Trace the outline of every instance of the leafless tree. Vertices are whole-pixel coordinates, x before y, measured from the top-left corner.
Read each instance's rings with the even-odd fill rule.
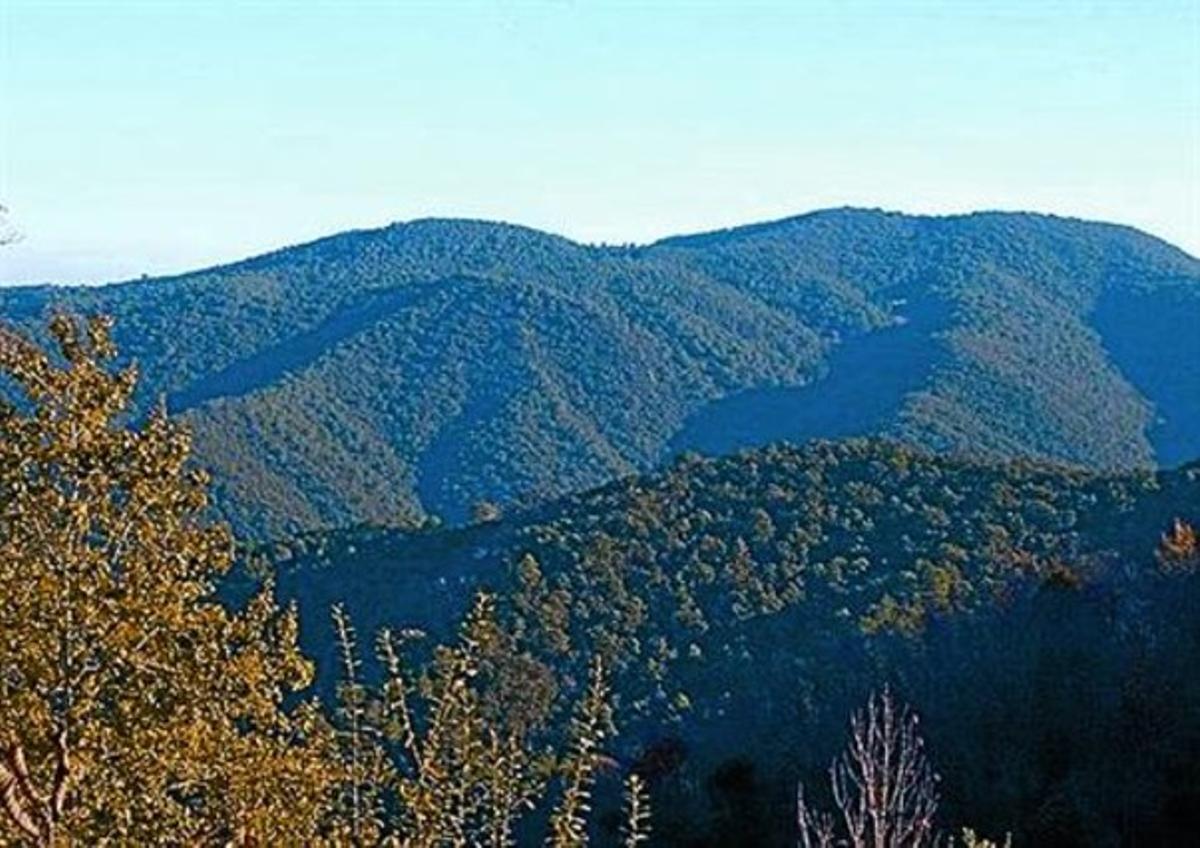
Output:
[[[837,844],[856,848],[925,848],[940,842],[933,821],[939,802],[937,787],[938,779],[924,753],[924,743],[918,732],[918,717],[905,705],[898,705],[887,687],[879,694],[872,694],[865,708],[852,715],[850,741],[846,750],[830,766],[830,781],[836,812],[831,814],[814,810],[805,799],[802,784],[797,794],[797,816],[801,848],[831,848]],[[839,840],[836,833],[839,820],[846,835]]]
[[[826,812],[819,812],[811,809],[805,800],[803,784],[799,784],[797,791],[797,821],[800,837],[799,848],[832,848],[836,845],[834,817]]]

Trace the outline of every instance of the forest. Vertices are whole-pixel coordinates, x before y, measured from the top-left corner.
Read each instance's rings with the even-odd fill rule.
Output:
[[[1200,463],[1169,470],[1094,470],[1047,461],[942,456],[892,440],[862,439],[774,445],[715,459],[686,454],[664,470],[520,508],[482,504],[463,525],[372,526],[239,541],[211,509],[212,478],[193,461],[190,429],[161,404],[138,410],[139,371],[119,357],[110,318],[56,315],[38,337],[7,328],[0,335],[5,401],[0,407],[0,729],[0,844],[437,845],[584,844],[929,846],[1183,844],[1197,831],[1200,794],[1200,575]]]
[[[1196,785],[1196,696],[1186,669],[1196,658],[1195,541],[1188,527],[1200,521],[1200,465],[1159,473],[1105,474],[1020,460],[1001,464],[943,458],[889,442],[853,440],[767,448],[725,458],[685,457],[661,474],[629,479],[549,506],[461,528],[400,532],[370,528],[302,536],[271,547],[281,590],[309,612],[300,633],[321,670],[337,671],[319,611],[339,603],[357,621],[378,627],[393,619],[420,623],[438,636],[438,622],[454,621],[471,592],[502,585],[511,624],[548,668],[545,700],[575,693],[590,657],[608,656],[623,733],[613,745],[619,763],[646,769],[671,845],[786,844],[793,838],[796,783],[819,786],[850,711],[886,684],[917,708],[942,766],[943,810],[992,834],[1012,833],[1018,844],[1168,844],[1196,827],[1187,814]],[[1137,763],[1104,741],[1117,735],[1142,757]],[[1141,723],[1150,699],[1156,718]]]
[[[780,441],[871,436],[895,439],[936,452],[996,459],[1036,458],[1105,470],[1177,465],[1200,456],[1200,380],[1192,364],[1200,359],[1200,263],[1179,249],[1128,227],[1023,213],[925,217],[858,209],[833,209],[773,222],[643,245],[585,245],[532,229],[484,221],[424,220],[338,235],[209,270],[96,287],[0,287],[0,316],[44,343],[47,311],[111,314],[124,363],[137,361],[141,377],[132,403],[143,416],[161,397],[193,430],[197,460],[214,473],[213,500],[241,536],[264,540],[314,529],[335,530],[352,524],[463,523],[480,501],[521,508],[652,471],[687,450],[726,453]]]
[[[1200,0],[406,0],[0,0],[0,848],[1200,848]]]

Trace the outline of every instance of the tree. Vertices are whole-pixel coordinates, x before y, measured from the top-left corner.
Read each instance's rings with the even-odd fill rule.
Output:
[[[597,658],[591,663],[588,688],[571,721],[571,748],[562,765],[564,787],[562,795],[550,817],[550,833],[548,844],[554,848],[585,848],[588,844],[588,820],[591,809],[592,789],[602,758],[601,746],[613,730],[608,688],[602,661]]]
[[[624,848],[636,848],[650,839],[650,811],[645,782],[637,772],[632,772],[626,780],[625,803],[625,823],[622,836]]]
[[[315,839],[331,782],[328,731],[314,703],[285,710],[285,698],[310,684],[311,667],[297,649],[297,612],[278,608],[268,583],[236,612],[219,600],[215,585],[235,559],[232,538],[224,526],[205,521],[207,477],[189,466],[190,435],[157,408],[139,427],[126,423],[137,370],[112,370],[115,352],[107,319],[80,320],[60,315],[50,321],[54,356],[11,330],[0,333],[0,459],[0,829],[0,844],[303,844]]]
[[[804,798],[803,785],[798,788],[797,816],[802,848],[828,848],[834,845],[848,845],[856,848],[920,848],[936,844],[937,836],[933,822],[938,805],[937,777],[924,754],[924,743],[917,731],[918,719],[906,706],[898,705],[886,687],[881,694],[872,694],[865,709],[852,715],[850,745],[829,769],[837,816],[815,811]],[[839,820],[846,835],[844,841],[835,839]]]
[[[498,521],[502,518],[503,514],[502,509],[496,502],[484,500],[476,503],[472,506],[471,513],[471,517],[472,523],[479,524],[490,523]]]
[[[527,687],[539,688],[539,676],[499,622],[495,596],[481,592],[464,618],[455,642],[436,646],[426,663],[409,667],[406,647],[424,635],[417,631],[380,631],[376,647],[384,678],[378,686],[363,684],[354,632],[343,609],[334,608],[334,622],[343,661],[335,725],[342,773],[330,830],[334,845],[396,844],[411,848],[451,845],[486,845],[500,848],[515,845],[524,817],[545,800],[554,776],[563,784],[561,798],[550,814],[549,844],[558,848],[577,848],[586,843],[592,785],[611,720],[607,686],[597,661],[568,729],[569,743],[562,751],[555,735],[540,737],[545,709],[528,710],[527,696],[516,697],[507,675],[518,673]],[[648,825],[649,801],[640,783],[632,819],[641,831]]]
[[[1200,569],[1200,537],[1191,525],[1176,518],[1170,531],[1162,536],[1157,553],[1158,561],[1162,570],[1168,573],[1193,573]]]

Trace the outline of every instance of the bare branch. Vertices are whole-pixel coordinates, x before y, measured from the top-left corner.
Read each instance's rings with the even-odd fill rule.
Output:
[[[852,715],[850,740],[846,750],[830,767],[830,781],[834,802],[846,834],[845,843],[855,848],[926,848],[938,844],[933,822],[938,806],[937,777],[924,754],[924,742],[917,731],[918,719],[907,706],[898,705],[886,687],[881,694],[871,696],[865,708]],[[797,794],[797,812],[801,848],[824,848],[835,843],[833,815],[814,813],[804,799],[802,785]]]

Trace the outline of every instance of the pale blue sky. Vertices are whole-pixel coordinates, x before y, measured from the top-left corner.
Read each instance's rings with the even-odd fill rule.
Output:
[[[1134,224],[1200,254],[1200,0],[908,2],[362,2],[73,2],[0,0],[0,199],[24,234],[24,242],[0,253],[0,281],[96,281],[194,268],[347,229],[424,216],[470,216],[515,221],[588,241],[637,241],[849,204],[922,212],[1026,208]]]

